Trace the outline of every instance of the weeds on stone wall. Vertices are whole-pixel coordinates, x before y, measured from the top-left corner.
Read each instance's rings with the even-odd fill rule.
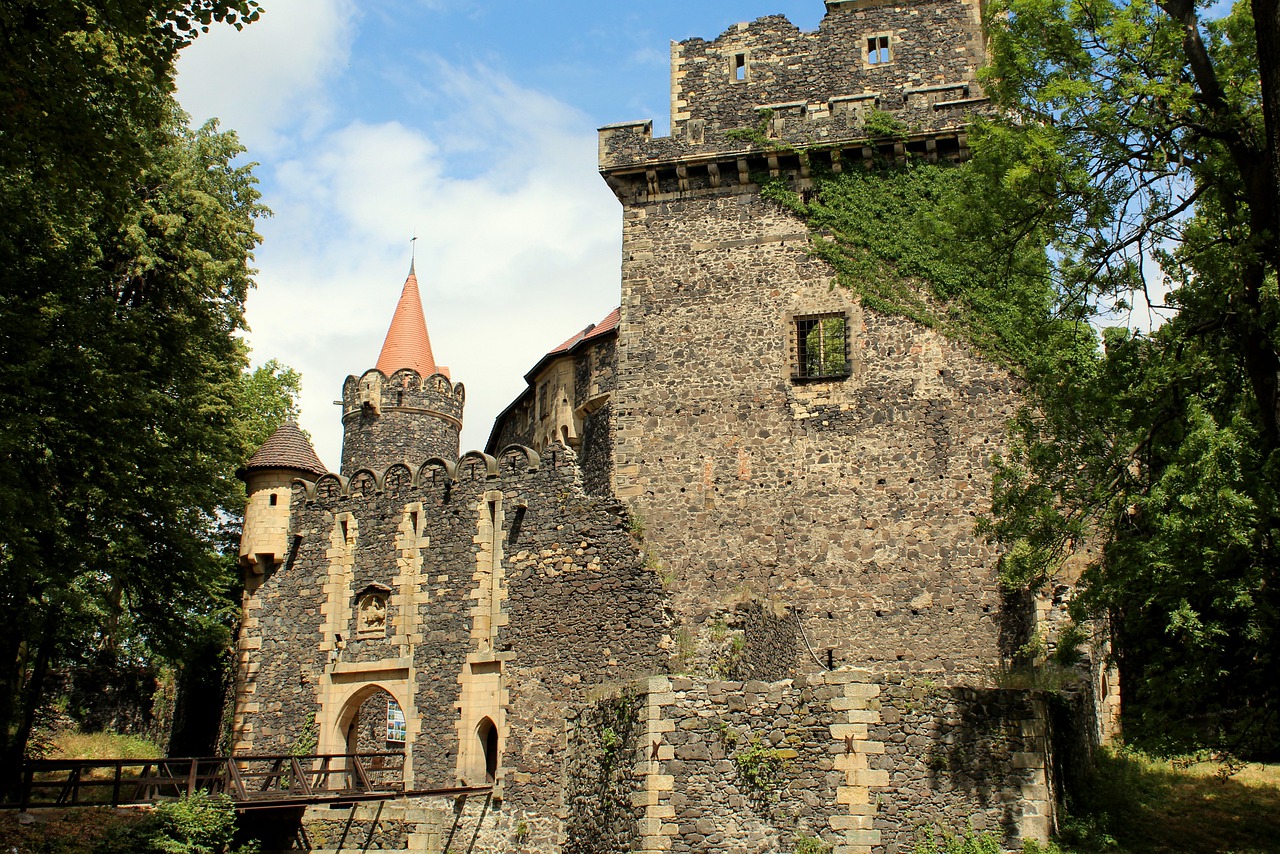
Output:
[[[768,136],[769,127],[774,115],[774,110],[770,108],[762,108],[757,110],[757,123],[754,127],[742,128],[737,128],[726,131],[725,136],[729,139],[745,143],[758,148],[771,151],[788,151],[793,150],[790,145]]]
[[[716,729],[738,777],[752,793],[758,796],[774,796],[782,777],[790,763],[789,752],[766,744],[758,734],[753,734],[744,746],[737,747],[744,742],[738,732],[722,722],[717,722]]]
[[[764,746],[759,736],[753,736],[750,744],[733,755],[732,760],[739,777],[749,786],[758,791],[770,791],[775,788],[787,763],[782,751],[776,748]]]
[[[729,679],[734,677],[741,668],[745,654],[746,646],[746,639],[744,633],[736,632],[729,637],[727,646],[723,653],[717,658],[711,669],[714,677],[722,679]]]
[[[567,780],[566,800],[570,813],[565,825],[566,839],[564,854],[603,854],[618,850],[631,850],[638,815],[631,802],[632,783],[631,764],[640,744],[642,699],[629,689],[616,696],[602,698],[581,711],[566,768]]]
[[[819,838],[802,834],[798,834],[795,838],[793,843],[792,850],[793,854],[831,854],[833,849],[831,845],[824,842]]]
[[[868,137],[874,140],[889,139],[904,140],[908,137],[909,127],[890,112],[877,109],[870,109],[864,119],[864,129]]]
[[[970,827],[960,834],[945,830],[937,830],[929,825],[918,829],[916,842],[912,854],[1001,854],[1004,850],[999,838],[994,834],[989,832],[978,834]]]
[[[289,755],[296,757],[313,755],[318,745],[318,730],[317,715],[314,710],[309,712],[305,721],[289,750]]]

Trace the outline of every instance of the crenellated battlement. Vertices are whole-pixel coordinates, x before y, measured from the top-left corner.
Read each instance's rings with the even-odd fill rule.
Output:
[[[305,502],[329,506],[346,499],[379,495],[399,496],[415,490],[447,492],[467,483],[485,483],[487,488],[501,489],[513,482],[525,480],[528,475],[546,471],[551,476],[573,481],[580,479],[573,451],[562,445],[555,445],[542,455],[524,445],[510,445],[495,457],[477,450],[464,453],[455,461],[440,457],[431,457],[420,464],[396,463],[381,469],[361,468],[346,476],[333,472],[325,474],[313,482],[300,479],[293,479],[294,496]]]
[[[375,367],[359,376],[349,375],[344,383],[342,398],[344,421],[367,407],[379,413],[391,409],[425,410],[430,414],[450,420],[460,429],[465,398],[465,387],[460,383],[455,384],[445,375],[437,373],[425,378],[411,368],[400,369],[388,377]]]
[[[599,168],[622,200],[660,200],[674,194],[707,191],[729,192],[752,186],[751,174],[805,181],[813,160],[838,172],[852,162],[917,154],[927,158],[967,158],[966,125],[989,105],[976,73],[986,58],[978,4],[969,0],[827,0],[827,14],[816,32],[803,32],[781,15],[736,25],[711,42],[697,37],[672,45],[671,136],[654,139],[650,121],[612,124],[599,131]],[[887,116],[905,130],[889,139],[882,128]],[[789,156],[797,161],[791,171],[783,161]]]
[[[344,383],[342,398],[344,434],[342,473],[349,473],[363,467],[380,468],[426,456],[453,457],[458,455],[466,388],[439,373],[424,377],[410,367],[398,370],[389,376],[374,368],[359,376],[349,376]]]

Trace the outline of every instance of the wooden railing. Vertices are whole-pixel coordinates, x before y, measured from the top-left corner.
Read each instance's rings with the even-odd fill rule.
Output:
[[[138,760],[33,760],[24,764],[21,794],[18,803],[0,804],[0,808],[107,806],[154,803],[200,792],[228,794],[239,808],[322,802],[369,800],[396,796],[404,792],[404,752],[294,756],[282,755],[249,755],[226,758],[181,758]]]

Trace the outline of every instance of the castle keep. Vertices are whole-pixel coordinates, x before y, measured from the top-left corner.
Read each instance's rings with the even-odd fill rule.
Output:
[[[498,419],[485,450],[458,454],[465,391],[435,362],[412,269],[376,367],[344,383],[342,472],[328,474],[295,426],[285,424],[244,469],[249,495],[241,554],[246,586],[234,733],[236,752],[404,752],[407,791],[493,786],[487,796],[425,797],[352,812],[360,837],[390,849],[601,852],[787,851],[815,838],[842,854],[910,851],[921,823],[994,830],[1012,848],[1051,829],[1055,780],[1046,706],[1034,693],[994,687],[1008,652],[1006,607],[991,548],[973,534],[992,487],[985,462],[999,450],[1018,395],[1009,376],[962,345],[918,324],[865,308],[810,251],[805,223],[759,193],[766,175],[804,192],[816,166],[840,172],[879,160],[964,160],[968,118],[985,104],[976,73],[984,58],[978,4],[961,0],[830,0],[818,31],[802,32],[778,15],[672,46],[672,136],[655,140],[649,121],[600,130],[600,172],[623,206],[620,308],[557,346],[525,375],[529,387]],[[304,820],[314,849],[331,851],[340,821],[314,810]],[[888,112],[911,128],[904,137],[876,138],[865,123]]]

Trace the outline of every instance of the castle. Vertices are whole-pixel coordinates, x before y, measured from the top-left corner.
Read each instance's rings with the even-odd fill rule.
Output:
[[[761,174],[807,190],[815,163],[838,172],[882,159],[964,160],[968,118],[982,107],[983,34],[977,0],[830,0],[818,31],[804,33],[778,15],[672,46],[671,137],[654,139],[650,121],[600,129],[600,171],[624,207],[620,308],[554,349],[527,373],[528,389],[498,418],[485,451],[458,452],[465,392],[434,359],[412,268],[376,367],[344,383],[342,472],[327,473],[297,427],[285,424],[244,467],[249,496],[240,558],[246,577],[233,738],[236,753],[404,751],[408,792],[492,785],[488,796],[424,797],[338,817],[310,810],[304,821],[313,850],[333,850],[338,834],[405,850],[664,852],[830,850],[844,854],[910,851],[922,824],[995,831],[1012,848],[1051,831],[1057,782],[1052,710],[1035,692],[995,687],[994,676],[1008,656],[1008,604],[996,578],[994,549],[974,535],[974,520],[989,504],[988,458],[1000,450],[1019,396],[1011,377],[961,344],[914,322],[865,308],[810,251],[805,223],[759,194]],[[1092,668],[1098,714],[1085,739],[1105,737],[1118,702],[1101,664]],[[864,125],[872,110],[890,112],[913,128],[904,138],[871,139]]]

